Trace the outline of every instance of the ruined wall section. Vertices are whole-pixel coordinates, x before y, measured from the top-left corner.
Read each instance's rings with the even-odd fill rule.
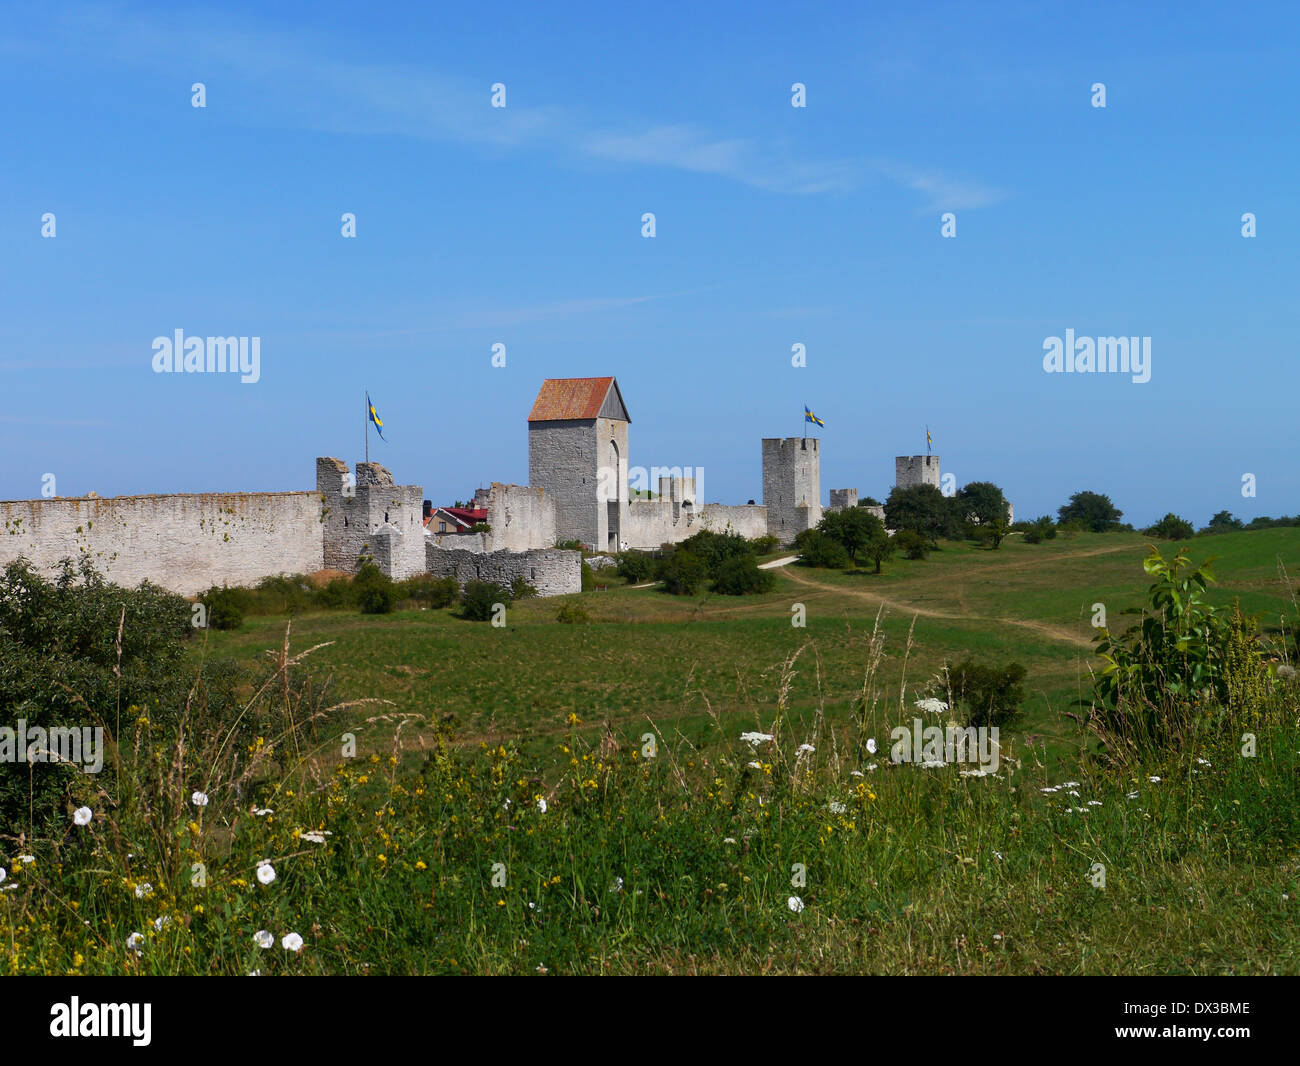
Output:
[[[474,499],[474,507],[487,510],[490,533],[485,536],[485,550],[506,550],[519,551],[554,547],[557,540],[556,501],[539,486],[523,486],[493,482],[489,488],[477,490]]]
[[[317,458],[317,490],[320,501],[320,522],[323,533],[323,568],[354,572],[363,557],[372,557],[392,578],[401,579],[423,571],[424,541],[422,514],[423,492],[421,486],[397,486],[390,471],[377,463],[358,463],[351,478],[345,462],[331,457]],[[382,549],[383,563],[376,553],[376,535],[385,526],[389,541]]]
[[[470,580],[493,581],[508,588],[518,577],[537,589],[540,596],[555,596],[581,592],[581,552],[550,548],[523,552],[497,551],[485,553],[441,548],[429,543],[426,547],[426,568],[432,575],[454,577],[462,587]]]

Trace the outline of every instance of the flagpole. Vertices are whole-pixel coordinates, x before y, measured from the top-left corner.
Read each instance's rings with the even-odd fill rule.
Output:
[[[369,465],[368,442],[368,428],[370,423],[368,393],[365,398],[365,429],[366,433],[365,440],[365,462]]]

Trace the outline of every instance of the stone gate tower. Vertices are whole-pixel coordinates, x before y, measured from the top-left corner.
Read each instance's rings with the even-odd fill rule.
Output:
[[[798,533],[817,525],[821,518],[819,439],[794,437],[790,438],[763,438],[762,446],[763,501],[768,510],[768,533],[787,545]]]
[[[618,550],[623,531],[628,527],[628,429],[631,422],[614,377],[545,379],[529,416],[529,486],[542,488],[556,503],[556,541],[576,540],[601,551]]]

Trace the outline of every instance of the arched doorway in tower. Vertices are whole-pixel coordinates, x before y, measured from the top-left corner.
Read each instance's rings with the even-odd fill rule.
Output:
[[[616,441],[610,439],[609,462],[614,474],[614,487],[613,498],[607,502],[607,549],[612,552],[619,551],[619,515],[623,481],[620,460],[620,454]]]

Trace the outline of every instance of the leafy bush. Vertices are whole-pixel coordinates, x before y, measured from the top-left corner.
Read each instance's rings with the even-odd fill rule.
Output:
[[[493,615],[496,604],[509,604],[512,599],[510,591],[496,582],[474,580],[467,582],[461,596],[461,617],[476,621],[490,621]]]
[[[989,666],[978,663],[968,657],[955,667],[950,668],[948,677],[954,704],[964,706],[966,722],[971,726],[1001,726],[1010,722],[1019,714],[1025,693],[1022,683],[1026,676],[1026,670],[1021,664],[1013,662],[1005,666]]]
[[[908,559],[915,560],[924,560],[931,550],[929,542],[925,537],[913,530],[902,530],[894,534],[893,540],[898,550],[903,552]]]
[[[752,553],[752,547],[745,538],[730,530],[721,533],[710,530],[701,530],[678,544],[678,550],[684,550],[699,558],[704,562],[708,577],[712,578],[716,577],[722,565],[730,559]]]
[[[512,582],[510,589],[511,599],[514,601],[538,597],[538,590],[521,577],[517,577]]]
[[[120,721],[146,713],[161,729],[172,730],[192,691],[203,691],[203,700],[194,702],[217,729],[236,718],[238,675],[228,664],[207,662],[194,667],[185,656],[185,644],[194,634],[192,607],[184,598],[144,582],[134,590],[107,583],[86,557],[77,566],[65,559],[51,582],[21,559],[9,564],[0,576],[0,706],[10,727],[21,718],[29,729],[64,730],[102,729],[106,744],[113,742]],[[33,832],[59,812],[69,791],[93,782],[95,788],[108,788],[109,769],[91,778],[69,767],[17,763],[0,760],[0,823]]]
[[[556,621],[563,624],[581,624],[590,622],[590,615],[582,601],[578,599],[564,601],[556,611]]]
[[[448,607],[457,601],[459,593],[459,584],[454,577],[437,577],[431,574],[419,574],[406,579],[397,585],[399,600],[410,601],[432,609]]]
[[[759,570],[756,557],[749,555],[730,558],[720,566],[712,584],[713,591],[727,595],[761,594],[771,591],[776,582],[775,575],[769,570]]]
[[[658,576],[669,592],[675,595],[695,595],[701,588],[708,576],[708,568],[705,560],[685,547],[679,547],[661,562],[659,569]]]
[[[1017,523],[1015,527],[1023,532],[1025,542],[1031,544],[1038,544],[1045,540],[1054,539],[1057,535],[1057,526],[1049,516],[1042,516],[1030,522]]]
[[[652,579],[656,568],[656,561],[650,554],[640,551],[626,551],[619,556],[617,572],[630,584],[639,584],[644,583]]]
[[[198,601],[204,606],[206,613],[206,623],[209,628],[220,630],[232,630],[240,628],[243,622],[244,611],[252,597],[250,590],[242,588],[234,588],[214,585],[199,596]]]
[[[766,535],[750,539],[749,543],[752,551],[755,555],[760,556],[771,554],[777,550],[780,544],[779,538],[771,535]]]
[[[796,539],[795,546],[801,553],[800,564],[806,566],[833,569],[847,569],[851,564],[848,552],[838,541],[816,529],[802,532]]]
[[[1177,540],[1190,539],[1194,534],[1194,528],[1190,522],[1172,513],[1167,513],[1160,521],[1143,531],[1145,535],[1162,539]]]
[[[316,589],[315,603],[318,608],[326,610],[337,610],[355,606],[354,594],[351,577],[338,576],[331,579]]]
[[[1258,717],[1259,709],[1250,698],[1266,673],[1261,651],[1253,638],[1253,624],[1241,618],[1239,610],[1226,611],[1207,604],[1204,593],[1215,579],[1208,559],[1196,568],[1184,550],[1167,561],[1155,546],[1142,566],[1155,579],[1148,591],[1149,604],[1140,623],[1117,637],[1103,628],[1096,638],[1097,651],[1105,666],[1095,680],[1092,725],[1115,758],[1137,747],[1168,749],[1184,744],[1192,732],[1226,714],[1229,730]]]
[[[398,589],[394,582],[376,566],[372,563],[366,562],[359,569],[353,582],[356,604],[364,614],[382,614],[391,612],[398,601],[399,595]]]

